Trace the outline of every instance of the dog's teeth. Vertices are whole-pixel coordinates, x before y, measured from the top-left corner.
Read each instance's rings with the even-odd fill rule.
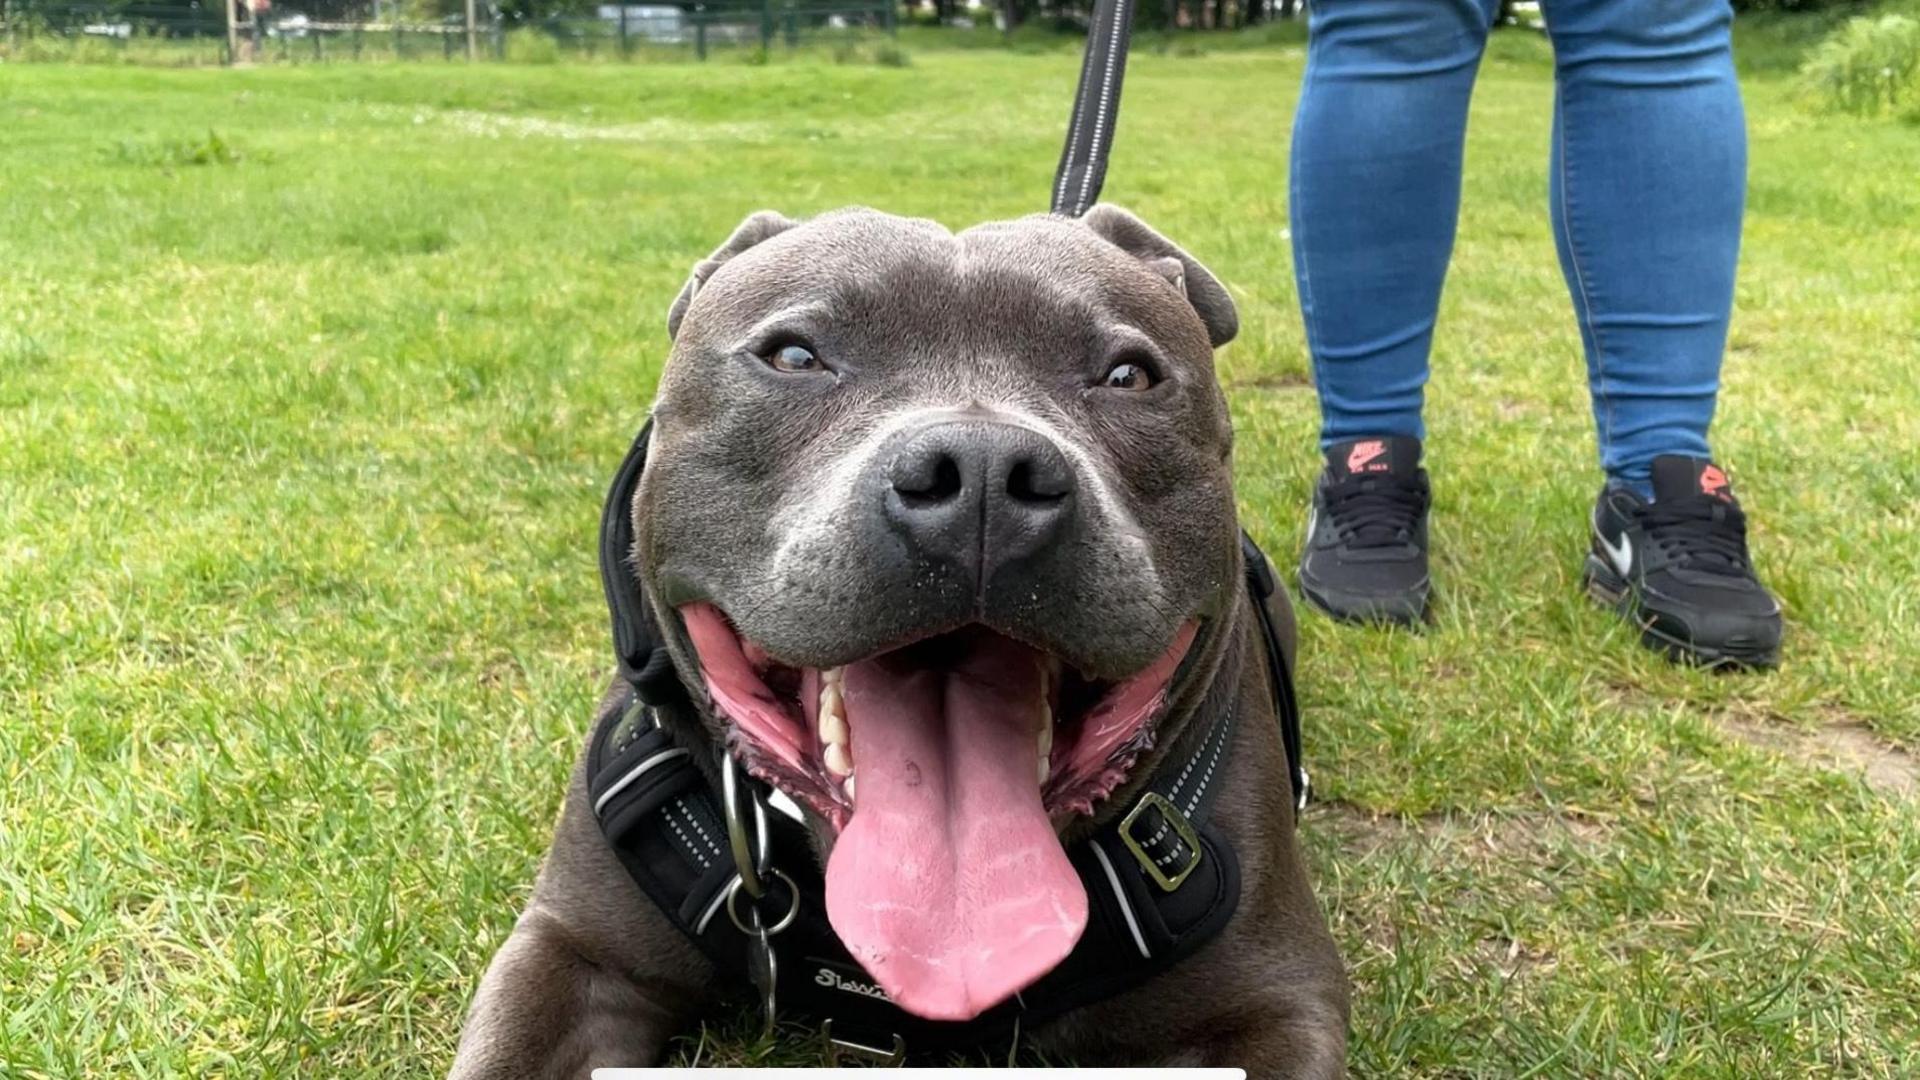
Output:
[[[855,803],[855,785],[856,777],[850,773],[845,779],[842,786],[849,804]]]
[[[846,744],[849,739],[849,730],[844,714],[841,690],[837,684],[824,684],[820,694],[818,716],[819,736],[824,744]]]
[[[1041,786],[1045,785],[1050,775],[1050,760],[1054,739],[1054,720],[1050,704],[1042,699],[1039,710],[1039,727],[1037,741],[1037,768],[1038,782]]]
[[[850,777],[853,770],[850,754],[846,745],[840,742],[833,742],[826,745],[824,756],[825,765],[829,772],[840,777]]]
[[[846,721],[840,714],[823,711],[820,716],[820,736],[823,744],[844,746],[849,742],[850,734]]]
[[[850,777],[852,772],[852,762],[849,748],[850,732],[843,708],[842,682],[843,668],[834,668],[823,671],[818,714],[819,736],[824,747],[824,760],[827,770],[835,776]]]

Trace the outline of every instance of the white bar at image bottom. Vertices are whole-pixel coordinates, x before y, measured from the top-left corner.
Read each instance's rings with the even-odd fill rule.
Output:
[[[911,1068],[890,1070],[888,1074],[898,1076],[977,1076],[979,1080],[1067,1077],[1075,1077],[1081,1080],[1134,1080],[1145,1077],[1179,1080],[1246,1080],[1246,1071],[1236,1068],[1158,1068],[1136,1067],[1106,1068]],[[789,1078],[793,1080],[826,1076],[867,1075],[865,1070],[838,1068],[733,1068],[601,1068],[593,1071],[593,1080],[657,1080],[661,1078]]]

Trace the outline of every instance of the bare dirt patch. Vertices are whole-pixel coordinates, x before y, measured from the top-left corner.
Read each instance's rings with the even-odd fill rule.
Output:
[[[1417,834],[1425,846],[1447,849],[1469,857],[1490,858],[1530,856],[1563,841],[1593,843],[1605,840],[1611,827],[1602,820],[1533,808],[1498,811],[1464,811],[1432,814],[1413,818],[1376,814],[1348,802],[1318,803],[1308,811],[1307,824],[1335,833],[1344,849],[1362,857],[1405,842]]]
[[[1878,737],[1867,724],[1843,708],[1828,705],[1817,712],[1818,725],[1809,727],[1762,707],[1741,704],[1709,711],[1708,717],[1722,732],[1749,745],[1777,752],[1792,761],[1860,775],[1872,791],[1887,797],[1920,800],[1920,756]],[[1607,685],[1608,699],[1627,707],[1649,707],[1653,699],[1637,686],[1617,681]]]
[[[1535,807],[1495,811],[1457,811],[1412,818],[1375,814],[1349,803],[1320,804],[1310,811],[1304,826],[1332,836],[1347,860],[1408,860],[1422,865],[1432,893],[1410,903],[1405,898],[1375,897],[1380,907],[1356,901],[1345,926],[1385,957],[1397,952],[1409,927],[1438,926],[1459,919],[1461,911],[1485,908],[1495,896],[1501,909],[1520,903],[1539,909],[1554,903],[1556,877],[1575,868],[1585,853],[1606,845],[1614,826],[1607,821]],[[1516,934],[1501,920],[1476,919],[1474,945],[1452,961],[1465,976],[1484,970],[1507,980],[1554,968],[1559,962],[1551,942],[1522,931]]]
[[[1716,716],[1716,722],[1731,735],[1754,746],[1774,750],[1794,760],[1808,761],[1838,771],[1858,773],[1872,790],[1886,796],[1907,799],[1920,798],[1920,759],[1902,748],[1883,741],[1863,723],[1841,710],[1828,710],[1819,726],[1807,729],[1778,718],[1734,712]]]

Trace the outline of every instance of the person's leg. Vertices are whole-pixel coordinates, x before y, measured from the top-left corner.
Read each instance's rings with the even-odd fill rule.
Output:
[[[1557,246],[1582,333],[1603,468],[1609,477],[1649,497],[1651,462],[1664,453],[1706,458],[1732,299],[1745,189],[1746,141],[1742,106],[1731,54],[1731,10],[1725,0],[1545,0],[1543,8],[1557,59],[1557,91],[1550,180],[1551,211]]]
[[[1745,518],[1726,474],[1710,461],[1706,434],[1713,416],[1732,300],[1745,185],[1745,130],[1730,46],[1731,12],[1725,0],[1543,0],[1558,65],[1551,195],[1556,240],[1583,336],[1603,468],[1609,479],[1597,502],[1585,577],[1591,594],[1628,615],[1648,643],[1677,657],[1713,664],[1770,665],[1777,660],[1782,630],[1779,606],[1757,579],[1747,553]]]
[[[1313,513],[1298,576],[1305,599],[1338,619],[1418,623],[1430,598],[1427,515],[1431,497],[1420,465],[1421,411],[1435,318],[1454,237],[1468,104],[1497,0],[1319,0],[1311,6],[1309,58],[1290,153],[1290,212],[1297,284],[1322,412],[1321,445],[1327,464],[1314,493]]]
[[[1496,0],[1321,0],[1311,6],[1307,69],[1294,123],[1290,161],[1290,214],[1296,281],[1323,414],[1322,448],[1364,436],[1422,436],[1421,408],[1434,322],[1455,232],[1468,104]]]

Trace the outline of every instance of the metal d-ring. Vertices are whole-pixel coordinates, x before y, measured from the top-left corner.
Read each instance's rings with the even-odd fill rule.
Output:
[[[790,894],[789,910],[774,924],[764,928],[765,935],[769,937],[779,934],[792,925],[796,918],[800,900],[797,886],[791,877],[776,867],[770,870],[772,876],[785,882]],[[730,919],[741,932],[750,936],[761,932],[742,918],[737,906],[737,899],[744,886],[744,878],[736,876],[728,888],[726,900],[726,909]],[[753,908],[753,914],[757,922],[759,916],[758,908]]]
[[[723,753],[721,770],[723,811],[734,861],[739,875],[737,887],[730,887],[729,906],[731,910],[733,892],[743,887],[752,899],[758,900],[766,896],[766,883],[762,875],[770,868],[770,837],[764,801],[749,792],[748,796],[754,811],[754,838],[750,842],[738,805],[740,784],[737,774],[737,766],[731,753]]]

